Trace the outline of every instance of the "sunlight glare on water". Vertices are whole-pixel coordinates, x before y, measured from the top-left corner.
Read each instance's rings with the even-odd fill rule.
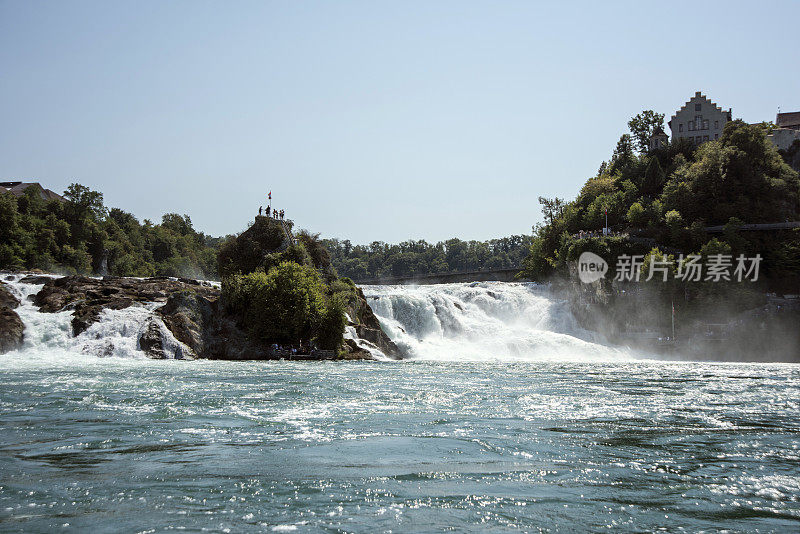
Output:
[[[106,358],[99,366],[68,358],[58,364],[46,361],[20,367],[13,359],[2,362],[0,462],[0,519],[4,529],[46,532],[66,524],[77,530],[160,530],[164,528],[309,531],[324,529],[360,532],[483,528],[601,530],[611,527],[642,531],[682,524],[691,530],[721,527],[789,531],[800,526],[800,426],[797,421],[800,373],[793,365],[632,362],[403,362],[393,363],[191,362]]]

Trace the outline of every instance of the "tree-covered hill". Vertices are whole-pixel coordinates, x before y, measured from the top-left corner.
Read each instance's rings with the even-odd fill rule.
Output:
[[[179,276],[210,279],[217,278],[217,251],[223,239],[209,236],[194,230],[189,216],[170,213],[164,215],[159,225],[147,220],[141,223],[131,214],[117,208],[108,209],[103,203],[103,194],[78,184],[71,184],[64,194],[65,202],[55,200],[44,202],[35,187],[29,187],[22,196],[16,197],[9,193],[0,194],[0,269],[39,269],[50,272],[90,274],[94,273],[124,276]]]
[[[597,174],[588,179],[575,199],[568,202],[562,199],[540,199],[546,222],[536,227],[529,255],[525,261],[525,273],[534,279],[543,280],[557,273],[565,274],[567,263],[586,249],[610,256],[647,250],[655,244],[664,252],[700,253],[714,250],[734,254],[761,254],[764,259],[764,273],[775,279],[789,273],[800,274],[800,233],[796,230],[776,232],[743,232],[738,228],[745,223],[770,223],[800,220],[800,178],[784,159],[793,154],[781,154],[767,138],[770,125],[750,125],[738,120],[728,123],[719,139],[696,146],[683,140],[652,151],[647,151],[647,140],[652,132],[662,126],[663,116],[648,111],[634,117],[629,124],[632,133],[621,136],[610,160],[602,163]],[[704,228],[726,224],[723,235],[710,236]],[[613,236],[600,236],[606,217]]]

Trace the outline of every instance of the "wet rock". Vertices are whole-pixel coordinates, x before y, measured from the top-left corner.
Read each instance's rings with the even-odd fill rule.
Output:
[[[213,321],[213,316],[216,311],[216,298],[200,295],[193,291],[181,291],[170,296],[165,305],[157,310],[167,327],[177,340],[189,347],[194,353],[206,357],[206,330]]]
[[[18,298],[12,294],[8,288],[4,283],[0,282],[0,308],[16,309],[19,306],[20,302]]]
[[[351,304],[348,310],[348,314],[353,321],[353,325],[359,337],[372,343],[385,354],[388,358],[401,359],[403,355],[397,346],[382,329],[380,323],[368,303],[361,289],[357,289],[357,298],[356,302]]]
[[[155,359],[166,359],[167,357],[164,348],[164,341],[162,336],[161,327],[155,319],[151,318],[140,333],[138,339],[138,348],[144,352],[149,357]]]
[[[370,360],[374,359],[370,352],[358,346],[355,340],[351,339],[346,339],[343,348],[343,352],[340,356],[340,359],[347,360]]]
[[[0,353],[5,353],[18,348],[22,345],[24,336],[24,325],[16,312],[6,306],[0,309]]]
[[[164,306],[156,310],[171,333],[199,357],[213,359],[238,360],[273,359],[277,357],[267,344],[252,340],[239,328],[234,320],[220,309],[218,290],[209,291],[187,290],[171,295]]]
[[[108,276],[99,279],[82,276],[69,276],[55,279],[49,278],[33,300],[42,312],[51,313],[73,308],[72,332],[76,336],[83,332],[98,320],[103,309],[121,310],[135,303],[166,302],[169,296],[188,287],[201,291],[219,292],[211,288],[186,284],[176,280],[167,278],[151,278],[145,279],[114,277]]]
[[[41,312],[51,313],[58,312],[65,308],[70,299],[70,293],[65,289],[60,287],[56,287],[52,285],[46,285],[34,296],[34,304],[39,307]]]
[[[53,276],[38,275],[34,274],[32,275],[28,275],[19,280],[21,283],[39,285],[47,283],[49,281],[53,280]]]

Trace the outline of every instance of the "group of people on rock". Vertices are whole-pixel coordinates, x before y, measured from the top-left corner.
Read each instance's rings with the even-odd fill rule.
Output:
[[[275,343],[271,345],[271,349],[276,352],[286,352],[292,355],[306,355],[310,353],[311,348],[308,344],[304,344],[302,339],[298,345],[287,345]]]
[[[284,220],[285,213],[283,209],[280,210],[274,209],[267,205],[266,210],[266,216],[275,218],[277,220]],[[259,216],[261,216],[263,212],[263,206],[259,206]]]
[[[599,237],[619,237],[625,235],[625,233],[618,231],[611,231],[607,232],[599,231],[586,231],[582,230],[572,236],[575,238],[580,239]]]

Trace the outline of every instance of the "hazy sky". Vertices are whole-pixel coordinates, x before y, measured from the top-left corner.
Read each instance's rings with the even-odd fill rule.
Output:
[[[778,105],[785,111],[800,111],[800,38],[793,25],[800,17],[800,2],[408,2],[181,2],[54,2],[0,0],[0,180],[39,181],[58,192],[74,181],[104,192],[106,204],[157,221],[164,212],[189,213],[197,229],[215,235],[241,231],[272,190],[274,206],[284,208],[300,227],[356,242],[490,238],[529,231],[540,218],[538,195],[572,197],[609,155],[631,116],[648,107],[670,115],[698,90],[746,121],[774,120]]]

